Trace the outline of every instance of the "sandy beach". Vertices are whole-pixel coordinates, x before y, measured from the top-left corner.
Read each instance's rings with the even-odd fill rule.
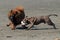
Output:
[[[55,40],[56,38],[60,38],[60,0],[0,0],[0,40]],[[56,14],[59,16],[57,17],[52,16],[50,17],[51,19],[55,24],[57,28],[56,30],[54,29],[53,28],[53,27],[43,23],[38,25],[35,25],[31,30],[27,30],[21,29],[12,30],[8,27],[5,25],[9,23],[9,20],[7,15],[10,10],[18,6],[23,6],[25,11],[25,14],[29,16],[29,17],[34,16],[48,15],[51,14]],[[18,24],[17,28],[20,27]]]

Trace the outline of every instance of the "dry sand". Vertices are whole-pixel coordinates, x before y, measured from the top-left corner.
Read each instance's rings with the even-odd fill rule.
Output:
[[[0,40],[55,40],[56,38],[60,38],[60,0],[0,0]],[[50,17],[51,19],[55,24],[58,29],[54,30],[56,29],[53,29],[53,27],[46,24],[43,24],[43,23],[39,25],[35,25],[34,29],[33,27],[32,30],[27,31],[27,30],[20,29],[12,30],[8,27],[6,25],[9,21],[7,15],[8,13],[11,9],[17,7],[15,6],[20,6],[20,5],[24,6],[25,10],[25,14],[29,16],[29,17],[34,16],[38,16],[52,14],[56,14],[59,16],[57,17],[52,16]],[[21,26],[16,26],[19,27]]]

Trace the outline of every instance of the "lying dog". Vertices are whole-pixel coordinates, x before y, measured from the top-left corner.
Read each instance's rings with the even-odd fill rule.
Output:
[[[30,26],[26,29],[30,29],[34,26],[32,25],[37,25],[41,23],[48,23],[46,24],[50,25],[54,27],[54,29],[56,29],[55,25],[51,20],[49,17],[52,16],[59,16],[55,14],[51,14],[46,16],[32,17],[28,18],[29,17],[24,18],[22,22],[21,20],[21,24],[24,25],[28,25]]]
[[[21,24],[21,22],[25,17],[25,15],[24,8],[20,6],[21,7],[16,7],[16,8],[11,10],[8,14],[8,17],[10,21],[9,25],[8,23],[7,26],[10,26],[13,31],[15,29],[17,25]]]

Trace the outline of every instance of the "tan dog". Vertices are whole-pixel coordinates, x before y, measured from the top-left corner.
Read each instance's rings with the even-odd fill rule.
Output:
[[[22,22],[21,20],[21,24],[24,25],[29,25],[28,29],[30,29],[34,26],[32,25],[37,25],[41,23],[48,23],[46,24],[50,25],[54,27],[54,29],[56,29],[55,25],[51,20],[49,17],[52,16],[58,16],[55,14],[50,14],[52,15],[45,16],[33,17],[27,18],[29,17],[24,18]]]
[[[8,19],[9,17],[10,23],[6,25],[9,26],[10,26],[13,31],[15,29],[17,25],[21,24],[21,22],[25,17],[24,8],[20,6],[21,7],[16,7],[16,8],[11,10],[8,14]]]

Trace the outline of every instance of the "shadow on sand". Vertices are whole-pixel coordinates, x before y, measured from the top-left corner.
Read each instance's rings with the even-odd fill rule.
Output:
[[[31,28],[31,30],[50,30],[55,28]],[[27,27],[25,28],[21,27],[17,27],[16,29],[23,30],[23,29],[27,29]],[[57,27],[55,30],[58,29]]]
[[[37,28],[35,29],[30,29],[33,30],[50,30],[55,28],[39,28],[41,29]],[[55,30],[58,29],[57,27]]]
[[[27,29],[27,27],[23,28],[24,27],[18,27],[15,29],[21,29],[19,30]]]

